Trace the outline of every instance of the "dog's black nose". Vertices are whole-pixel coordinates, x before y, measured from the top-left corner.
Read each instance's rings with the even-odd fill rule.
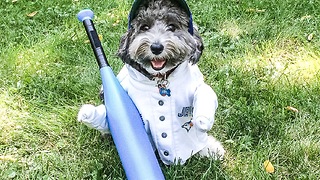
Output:
[[[157,55],[161,54],[164,48],[164,46],[162,44],[158,43],[154,43],[150,46],[151,52],[156,55]]]

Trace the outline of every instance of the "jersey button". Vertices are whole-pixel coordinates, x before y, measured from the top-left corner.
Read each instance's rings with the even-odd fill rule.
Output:
[[[161,134],[162,138],[166,138],[167,136],[167,134],[165,133],[163,133]]]
[[[164,121],[165,119],[165,117],[164,116],[160,116],[159,119],[160,121]]]
[[[164,151],[164,155],[167,156],[169,156],[169,152],[168,151]]]
[[[161,100],[159,100],[158,103],[161,107],[162,106],[164,105],[164,102]]]

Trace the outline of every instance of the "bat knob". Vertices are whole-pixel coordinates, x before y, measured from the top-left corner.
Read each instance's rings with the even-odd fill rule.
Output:
[[[78,20],[82,22],[85,20],[89,19],[92,20],[94,16],[94,14],[92,10],[88,9],[83,9],[85,10],[81,10],[77,15]]]

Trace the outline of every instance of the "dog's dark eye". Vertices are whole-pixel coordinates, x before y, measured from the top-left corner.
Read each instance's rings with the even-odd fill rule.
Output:
[[[146,31],[150,29],[148,25],[144,24],[146,25],[142,25],[140,28],[141,31]]]
[[[167,26],[167,31],[175,32],[176,28],[177,27],[173,24],[171,24]]]

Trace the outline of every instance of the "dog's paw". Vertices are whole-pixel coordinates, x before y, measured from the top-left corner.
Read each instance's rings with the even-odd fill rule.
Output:
[[[202,149],[199,153],[200,156],[205,157],[209,157],[214,159],[215,160],[223,160],[223,159],[225,152],[225,151],[221,143],[213,137],[211,136],[208,137],[208,142],[206,147]]]
[[[84,104],[79,110],[77,120],[82,123],[91,128],[98,130],[103,133],[109,133],[109,130],[108,125],[106,119],[106,109],[104,105],[101,105],[96,107],[92,105],[88,104]]]
[[[95,112],[96,110],[95,106],[94,106],[90,104],[86,104],[82,106],[79,111],[78,114],[77,120],[80,122],[82,122],[86,124],[91,124],[94,119]]]
[[[200,131],[205,132],[209,131],[212,127],[212,123],[211,122],[208,118],[201,116],[199,118],[198,116],[195,120],[195,127],[200,130]]]

